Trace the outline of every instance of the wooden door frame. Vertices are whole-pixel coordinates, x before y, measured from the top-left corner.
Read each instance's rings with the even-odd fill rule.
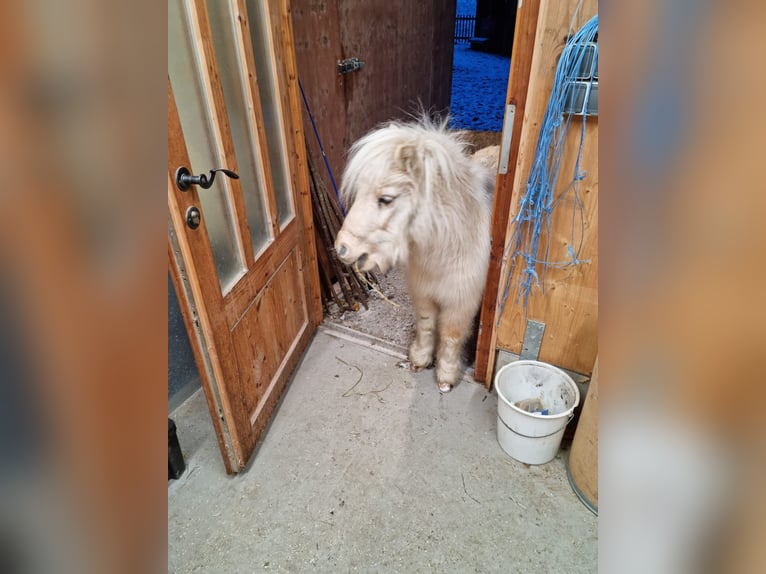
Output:
[[[507,263],[504,259],[510,215],[510,209],[516,177],[516,169],[525,115],[532,63],[538,31],[541,0],[527,0],[518,7],[517,11],[505,110],[508,115],[509,106],[515,106],[513,123],[510,134],[502,133],[502,140],[507,141],[508,167],[506,174],[497,174],[492,212],[490,264],[480,314],[480,323],[475,360],[474,378],[491,389],[496,353],[499,286]]]
[[[506,98],[506,111],[509,105],[515,105],[514,121],[509,134],[503,135],[510,138],[510,144],[504,152],[508,154],[508,172],[496,177],[491,235],[492,241],[490,264],[480,314],[480,326],[475,358],[474,378],[490,387],[496,355],[498,290],[504,269],[503,256],[508,235],[509,212],[512,201],[517,161],[519,153],[533,56],[537,39],[541,0],[527,0],[520,5],[517,11],[513,46]],[[303,81],[310,100],[312,91],[320,93],[323,87],[329,93],[342,93],[347,80],[330,70],[317,81],[317,69],[310,69]],[[338,24],[338,6],[332,3],[323,18]],[[327,112],[321,98],[315,98],[312,104],[316,116],[324,116]],[[341,45],[340,31],[334,28],[329,34],[330,42],[336,41]],[[315,138],[310,138],[310,145],[314,151]],[[308,18],[310,14],[300,14],[302,19]],[[330,155],[339,153],[335,149]],[[330,187],[329,179],[325,184]],[[321,177],[327,177],[323,171]],[[298,24],[305,27],[304,22]],[[348,140],[344,135],[344,143]]]

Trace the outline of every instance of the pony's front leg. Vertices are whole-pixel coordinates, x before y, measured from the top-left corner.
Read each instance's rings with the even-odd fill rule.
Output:
[[[472,315],[463,313],[453,314],[443,311],[441,317],[441,323],[439,331],[439,346],[437,354],[436,374],[438,389],[443,393],[450,392],[457,381],[460,372],[460,360],[462,347],[472,323]]]
[[[409,357],[413,370],[418,371],[428,367],[432,365],[434,356],[437,317],[438,309],[434,303],[428,300],[417,300],[413,302],[416,318],[416,332],[415,339],[410,346],[409,351]]]

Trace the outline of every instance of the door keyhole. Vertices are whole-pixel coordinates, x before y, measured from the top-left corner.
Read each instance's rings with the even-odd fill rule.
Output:
[[[189,228],[193,229],[197,229],[201,222],[201,212],[196,206],[192,206],[187,209],[186,216],[186,222]]]

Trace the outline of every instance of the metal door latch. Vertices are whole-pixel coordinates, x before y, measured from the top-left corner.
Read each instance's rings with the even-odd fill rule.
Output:
[[[338,72],[342,75],[350,73],[358,70],[364,67],[365,63],[354,56],[353,58],[342,60],[337,61]]]

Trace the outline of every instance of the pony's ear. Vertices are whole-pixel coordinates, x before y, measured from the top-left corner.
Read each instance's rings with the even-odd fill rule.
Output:
[[[396,151],[396,157],[399,164],[404,171],[414,176],[419,175],[421,168],[419,155],[416,145],[411,143],[400,144]]]

